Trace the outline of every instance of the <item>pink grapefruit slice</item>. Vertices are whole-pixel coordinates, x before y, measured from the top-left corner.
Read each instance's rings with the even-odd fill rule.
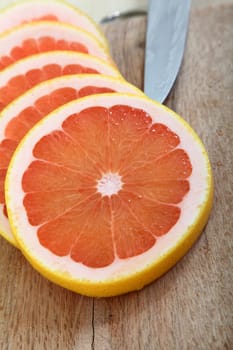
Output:
[[[5,33],[0,36],[0,70],[23,58],[27,57],[31,55],[49,51],[64,50],[77,51],[95,56],[112,63],[112,60],[108,51],[105,47],[92,36],[90,34],[71,25],[57,22],[47,21],[40,22],[35,22],[23,25]]]
[[[18,2],[4,9],[0,13],[0,33],[25,23],[44,20],[55,21],[63,22],[77,26],[89,32],[93,35],[107,47],[108,45],[106,40],[98,25],[92,20],[89,16],[79,9],[64,1],[58,0],[27,0]]]
[[[205,225],[211,208],[213,188],[211,169],[207,154],[199,138],[187,123],[173,112],[163,106],[144,97],[134,95],[113,93],[88,96],[71,102],[58,109],[39,122],[25,137],[16,150],[9,166],[6,181],[6,198],[8,214],[13,232],[23,254],[38,271],[52,281],[73,291],[90,296],[111,296],[139,289],[160,276],[177,262],[187,251],[197,238]]]
[[[1,112],[0,123],[0,234],[12,244],[17,247],[17,243],[12,233],[8,220],[6,210],[4,192],[4,186],[5,176],[9,162],[18,144],[28,131],[40,120],[49,113],[67,102],[93,94],[117,92],[143,94],[140,90],[120,79],[102,75],[86,74],[80,75],[69,75],[49,80],[38,85],[28,91],[17,99]]]
[[[120,73],[111,65],[107,64],[106,62],[90,55],[86,54],[77,53],[73,51],[54,51],[33,55],[18,61],[2,71],[0,74],[0,112],[11,102],[29,89],[43,81],[64,75],[87,73],[98,74],[103,74],[116,77],[121,77]]]

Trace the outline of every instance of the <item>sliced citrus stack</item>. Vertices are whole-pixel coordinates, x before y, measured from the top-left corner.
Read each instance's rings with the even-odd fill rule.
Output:
[[[62,105],[72,100],[80,98],[88,95],[115,91],[142,94],[138,89],[122,80],[102,75],[82,74],[84,75],[72,75],[64,76],[44,82],[31,89],[26,93],[17,99],[1,112],[0,125],[0,234],[16,247],[17,243],[12,233],[7,217],[4,194],[4,187],[5,175],[7,171],[8,165],[14,151],[22,137],[27,133],[30,128],[47,114]]]
[[[34,22],[17,27],[10,31],[6,32],[0,36],[0,69],[3,69],[15,62],[23,58],[34,54],[51,51],[60,50],[70,50],[89,54],[98,57],[111,63],[113,62],[107,49],[90,34],[71,25],[67,24],[49,21],[43,21],[41,22]]]
[[[54,51],[45,53],[33,55],[23,59],[11,65],[0,73],[0,111],[16,98],[34,86],[43,81],[51,79],[59,76],[71,74],[90,73],[98,73],[118,77],[122,75],[111,65],[110,65],[105,62],[90,55],[78,53],[71,51]]]
[[[7,209],[14,234],[22,252],[35,268],[52,281],[76,292],[92,296],[111,296],[141,288],[168,270],[188,250],[200,233],[207,221],[212,201],[212,178],[210,165],[207,154],[201,142],[190,126],[172,111],[146,98],[127,94],[112,93],[88,96],[71,102],[53,112],[37,124],[25,137],[18,147],[9,166],[6,182],[6,193]]]
[[[106,46],[108,46],[105,38],[100,29],[97,25],[89,16],[84,13],[79,9],[63,1],[59,0],[29,0],[25,1],[21,1],[10,6],[6,8],[0,12],[0,24],[1,22],[0,33],[8,30],[19,25],[29,22],[44,20],[57,21],[71,24],[79,27],[89,32],[93,35]]]

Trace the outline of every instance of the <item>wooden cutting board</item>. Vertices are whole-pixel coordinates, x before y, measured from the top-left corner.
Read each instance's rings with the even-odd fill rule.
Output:
[[[232,186],[233,125],[232,121],[233,105],[233,1],[207,1],[194,0],[192,8],[188,38],[183,64],[178,79],[165,104],[179,113],[190,123],[202,139],[209,153],[215,178],[215,198],[213,210],[209,222],[200,238],[185,257],[164,276],[141,291],[118,297],[106,299],[94,299],[81,296],[61,288],[47,281],[31,268],[19,252],[0,238],[0,350],[7,350],[69,350],[73,349],[82,350],[186,350],[233,349],[232,288],[232,229],[233,225]],[[131,82],[139,87],[143,86],[143,72],[146,17],[140,17],[107,25],[104,29],[110,41],[113,55],[123,75]]]

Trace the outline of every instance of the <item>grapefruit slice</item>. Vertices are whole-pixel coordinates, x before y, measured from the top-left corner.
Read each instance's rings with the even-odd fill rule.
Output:
[[[26,1],[21,1],[10,6],[4,9],[0,13],[0,21],[1,25],[0,29],[0,33],[25,23],[44,20],[55,21],[63,22],[77,26],[89,32],[93,35],[107,47],[108,45],[106,40],[103,34],[100,29],[94,21],[86,14],[79,9],[63,1],[59,0],[49,0],[51,1],[43,0],[28,0]]]
[[[0,234],[16,247],[17,243],[11,231],[6,212],[4,193],[4,183],[8,165],[13,153],[23,136],[41,119],[47,114],[62,105],[68,102],[88,95],[106,92],[128,92],[138,94],[143,94],[140,90],[122,80],[102,75],[83,74],[81,75],[71,75],[59,77],[42,83],[31,89],[17,99],[1,112],[0,123]]]
[[[6,32],[0,36],[0,69],[3,69],[15,62],[23,58],[31,55],[49,51],[62,50],[70,50],[89,54],[95,56],[112,63],[112,60],[108,51],[105,47],[92,36],[90,34],[71,25],[57,22],[47,21],[40,22],[36,22],[27,24],[17,27],[10,31]]]
[[[34,86],[43,81],[51,79],[59,76],[72,74],[89,73],[96,74],[98,73],[117,77],[121,77],[120,73],[113,66],[106,63],[106,62],[87,54],[83,54],[72,51],[54,51],[45,53],[33,55],[24,59],[18,61],[2,71],[0,75],[0,111],[16,98]]]
[[[53,112],[37,124],[25,137],[18,147],[9,166],[6,182],[6,197],[8,214],[15,237],[24,255],[39,272],[52,281],[73,291],[90,296],[112,296],[141,288],[163,274],[183,256],[195,241],[206,223],[211,207],[213,189],[211,169],[207,154],[200,140],[188,124],[173,112],[161,105],[146,98],[134,95],[113,93],[88,96],[71,102]]]

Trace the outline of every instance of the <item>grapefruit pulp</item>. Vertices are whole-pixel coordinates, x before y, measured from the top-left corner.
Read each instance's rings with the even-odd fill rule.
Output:
[[[98,73],[118,77],[122,76],[115,68],[104,61],[87,54],[77,53],[73,51],[54,51],[33,55],[18,61],[2,71],[0,75],[0,112],[4,108],[11,102],[26,91],[43,81],[64,75],[86,73]]]
[[[178,261],[189,249],[201,232],[207,220],[211,208],[213,187],[211,169],[207,154],[199,138],[185,121],[167,108],[144,97],[113,93],[88,96],[69,103],[53,112],[37,124],[26,136],[16,150],[9,166],[6,182],[6,201],[10,222],[16,239],[24,255],[39,272],[52,281],[76,292],[92,296],[110,296],[128,292],[142,287],[160,276]]]
[[[88,95],[106,92],[127,92],[139,94],[143,93],[133,86],[120,79],[112,78],[108,76],[89,74],[82,74],[80,75],[70,75],[64,76],[44,82],[31,89],[20,97],[1,112],[0,125],[0,215],[0,234],[16,247],[17,243],[13,235],[7,218],[7,214],[5,205],[4,188],[4,184],[5,176],[10,159],[18,144],[23,137],[30,129],[37,122],[50,112],[62,105],[68,102]]]
[[[93,35],[106,46],[108,46],[107,42],[104,36],[99,27],[89,16],[84,13],[79,9],[64,1],[60,0],[25,0],[13,4],[4,9],[0,13],[0,21],[1,25],[0,29],[0,33],[25,23],[44,20],[57,21],[74,25],[79,27],[89,32]]]
[[[44,52],[59,50],[70,50],[84,53],[88,53],[93,56],[95,56],[107,61],[112,62],[108,50],[90,34],[71,25],[57,22],[45,21],[40,22],[35,22],[23,25],[22,25],[0,35],[0,71],[18,60],[31,55]]]

